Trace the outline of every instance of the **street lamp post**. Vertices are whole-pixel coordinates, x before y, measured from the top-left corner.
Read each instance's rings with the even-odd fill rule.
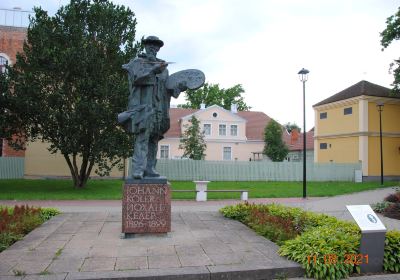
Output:
[[[306,69],[302,68],[298,73],[300,80],[303,84],[303,196],[304,200],[307,196],[306,183],[306,125],[305,104],[305,83],[308,79],[308,74],[310,72]]]
[[[377,102],[377,109],[379,113],[379,117],[380,133],[380,157],[381,177],[380,179],[382,187],[383,185],[383,153],[382,136],[382,113],[384,105],[383,102]]]

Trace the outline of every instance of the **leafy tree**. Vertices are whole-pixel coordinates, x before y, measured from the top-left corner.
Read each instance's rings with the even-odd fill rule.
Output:
[[[264,137],[265,145],[263,153],[268,156],[271,160],[275,162],[279,162],[284,160],[288,153],[288,148],[282,139],[282,129],[281,125],[274,120],[271,120],[265,128]]]
[[[186,91],[186,99],[187,103],[179,107],[190,108],[198,109],[203,102],[207,106],[218,105],[228,110],[230,110],[233,103],[237,104],[237,109],[240,111],[247,111],[251,109],[244,101],[244,99],[241,95],[244,91],[242,85],[238,84],[228,89],[220,88],[218,84],[211,84],[205,83],[202,87],[196,90],[190,90],[190,89]]]
[[[117,126],[116,117],[118,113],[125,110],[128,94],[127,75],[120,66],[125,63],[139,51],[140,45],[135,42],[135,34],[136,20],[132,11],[128,8],[116,5],[106,0],[71,0],[70,4],[59,9],[55,16],[51,17],[41,8],[34,8],[35,15],[31,18],[23,53],[17,55],[17,62],[9,71],[10,86],[7,94],[8,104],[6,118],[7,127],[2,127],[0,134],[10,139],[10,135],[17,133],[28,141],[40,140],[50,144],[48,150],[52,153],[61,153],[68,164],[75,187],[84,187],[93,169],[99,175],[107,175],[114,166],[122,167],[122,159],[132,154],[132,137]],[[14,142],[21,149],[20,143]]]
[[[380,33],[381,39],[381,45],[383,46],[382,51],[388,47],[393,41],[400,39],[400,6],[397,13],[387,18],[386,22],[387,26],[385,30]],[[390,70],[394,76],[394,80],[392,84],[394,88],[393,87],[393,91],[398,94],[400,93],[400,58],[390,64]]]
[[[191,159],[198,160],[203,160],[205,157],[206,144],[204,140],[204,132],[201,132],[200,127],[200,122],[195,116],[191,116],[193,117],[189,121],[192,125],[185,125],[185,131],[183,137],[181,138],[179,148],[184,150],[183,157],[187,157]]]
[[[301,132],[301,128],[295,123],[291,123],[289,122],[284,125],[284,126],[288,132],[289,133],[291,133],[292,130],[295,129],[300,133]]]

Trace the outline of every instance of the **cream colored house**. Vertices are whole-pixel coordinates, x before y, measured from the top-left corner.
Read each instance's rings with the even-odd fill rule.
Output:
[[[400,96],[391,94],[390,89],[365,81],[360,82],[314,105],[315,117],[314,148],[315,162],[355,163],[361,161],[363,176],[367,179],[376,179],[380,174],[380,156],[379,113],[377,107],[377,103],[383,103],[382,120],[382,131],[384,176],[388,178],[400,178]]]
[[[185,126],[193,115],[200,121],[205,136],[205,141],[207,146],[205,159],[217,161],[225,160],[229,161],[231,160],[244,161],[266,159],[262,154],[264,146],[264,130],[271,118],[262,112],[248,111],[237,111],[234,106],[230,111],[223,108],[217,105],[213,105],[206,108],[196,109],[170,108],[171,128],[166,134],[164,139],[159,142],[158,158],[167,159],[176,159],[181,158],[183,154],[183,150],[179,148],[181,136],[184,132]],[[291,150],[296,148],[290,138],[290,136],[285,130],[283,134],[283,138]]]

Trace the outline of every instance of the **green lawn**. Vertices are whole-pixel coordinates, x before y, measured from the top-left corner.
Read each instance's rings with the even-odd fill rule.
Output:
[[[14,180],[0,180],[0,200],[84,200],[121,199],[123,180],[90,180],[86,188],[82,189],[73,189],[71,180],[32,180],[16,179]],[[211,182],[208,186],[209,190],[226,189],[245,189],[249,190],[249,198],[302,197],[302,182],[268,182],[254,181],[252,182]],[[308,182],[307,187],[307,196],[311,197],[330,196],[380,188],[379,182],[356,183],[350,182]],[[239,199],[240,193],[211,193],[207,196],[211,199],[226,199],[230,198]],[[172,188],[177,190],[181,189],[195,189],[194,182],[171,181]],[[194,199],[196,193],[173,193],[173,199]],[[385,182],[385,187],[394,186],[399,186],[398,182]]]

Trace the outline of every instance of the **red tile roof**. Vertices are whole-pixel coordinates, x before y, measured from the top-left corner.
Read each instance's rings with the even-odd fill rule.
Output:
[[[295,139],[292,140],[291,136],[289,135],[285,141],[290,151],[294,151],[303,150],[303,133],[299,133],[298,136],[297,140]],[[314,129],[312,129],[306,133],[306,150],[313,150],[314,148]]]
[[[263,141],[264,137],[264,130],[267,124],[270,122],[271,118],[263,112],[251,111],[240,111],[236,114],[240,117],[246,120],[246,136],[248,140],[254,140]],[[170,128],[165,135],[166,138],[181,138],[181,131],[180,122],[181,118],[199,111],[199,109],[170,108]],[[302,150],[303,145],[302,134],[300,133],[298,138],[296,142],[291,143],[291,136],[284,130],[282,135],[283,139],[289,148],[289,150]],[[308,132],[307,133],[307,142],[306,144],[307,150],[313,149],[313,130]]]
[[[170,108],[169,115],[170,113],[170,128],[164,135],[164,137],[168,138],[180,138],[181,136],[181,132],[180,121],[183,117],[194,113],[198,111],[198,109],[194,109],[174,108]]]
[[[264,130],[266,126],[271,120],[269,116],[262,112],[252,111],[238,111],[237,115],[247,120],[246,127],[246,136],[248,140],[259,140],[263,141],[264,137]]]

